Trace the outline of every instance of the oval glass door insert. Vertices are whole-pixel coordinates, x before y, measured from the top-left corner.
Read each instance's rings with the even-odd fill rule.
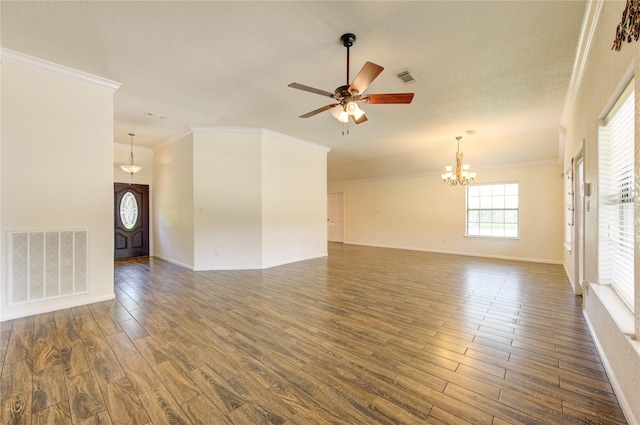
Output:
[[[123,225],[125,229],[130,230],[136,225],[138,218],[138,204],[136,199],[132,192],[128,191],[124,195],[121,200],[120,205],[120,217]]]

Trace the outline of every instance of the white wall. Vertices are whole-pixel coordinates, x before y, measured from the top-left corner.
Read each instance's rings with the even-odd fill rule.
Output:
[[[264,132],[262,141],[262,266],[268,267],[327,255],[327,196],[327,153],[328,149],[306,143],[277,134]]]
[[[195,268],[199,270],[216,269],[248,269],[261,268],[262,263],[261,238],[261,157],[260,133],[219,129],[201,128],[193,130],[194,138],[194,200],[195,204],[194,231]]]
[[[1,89],[2,85],[2,51],[0,47],[0,203],[2,198],[2,175],[1,171],[2,157],[2,142],[1,144],[2,136],[2,110],[1,106],[3,102],[2,91]],[[0,321],[4,320],[2,312],[4,308],[6,296],[6,285],[0,278]],[[0,236],[0,259],[5,258],[6,254],[4,242]],[[0,276],[6,276],[6,266],[4,261],[0,260]],[[2,222],[2,209],[0,204],[0,228]],[[2,46],[1,39],[1,30],[0,33],[0,46]],[[1,8],[0,10],[0,16],[1,14]]]
[[[563,223],[563,180],[560,167],[552,164],[523,164],[515,168],[491,169],[475,169],[478,173],[476,184],[507,182],[518,182],[520,194],[519,217],[520,236],[518,240],[505,240],[465,237],[465,187],[452,187],[444,185],[439,175],[413,176],[329,184],[329,192],[343,192],[345,204],[344,230],[346,243],[440,252],[553,263],[560,263],[562,259]]]
[[[7,247],[7,232],[12,230],[89,229],[89,293],[10,306],[7,299],[8,285],[6,255],[1,255],[0,319],[4,320],[113,298],[113,92],[120,85],[12,52],[3,49],[1,114],[2,118],[1,201],[1,247]]]
[[[187,134],[173,143],[162,147],[153,152],[153,196],[151,202],[151,229],[153,244],[153,255],[182,266],[189,268],[194,268],[194,218],[193,143],[192,134]]]
[[[193,127],[181,140],[154,151],[154,218],[156,222],[154,229],[155,255],[196,270],[237,269],[258,269],[326,255],[326,148],[261,129]],[[188,249],[192,257],[188,258],[180,252]]]
[[[619,23],[625,2],[602,2],[589,5],[595,17],[601,6],[600,15],[596,22],[590,47],[574,105],[570,112],[566,127],[565,169],[569,166],[571,159],[584,143],[585,182],[591,182],[591,196],[587,198],[590,208],[585,213],[585,263],[584,278],[589,284],[583,293],[586,318],[592,331],[613,386],[630,423],[640,424],[640,398],[637,393],[640,386],[640,342],[632,340],[628,335],[634,332],[633,316],[630,310],[623,306],[609,286],[598,285],[598,225],[598,189],[597,185],[598,173],[598,125],[633,74],[636,74],[636,180],[640,174],[638,154],[640,150],[640,120],[638,114],[640,102],[640,80],[639,76],[640,42],[624,43],[620,52],[611,50],[616,27]],[[564,264],[572,280],[576,281],[574,253],[566,251],[564,257]],[[640,264],[637,254],[640,241],[640,228],[636,225],[636,264]],[[638,281],[638,269],[636,265],[636,298],[640,300],[640,287]],[[636,302],[636,321],[640,316],[640,303]],[[636,192],[636,203],[639,198]]]

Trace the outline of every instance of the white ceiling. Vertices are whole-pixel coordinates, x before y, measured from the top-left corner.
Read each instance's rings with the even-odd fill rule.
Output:
[[[174,1],[80,1],[1,1],[1,46],[123,83],[115,95],[115,143],[129,143],[128,133],[135,132],[135,146],[154,148],[189,126],[250,127],[264,128],[329,147],[329,181],[420,173],[435,173],[454,160],[457,134],[462,136],[461,149],[474,168],[557,159],[560,119],[568,90],[585,8],[584,1],[319,1],[254,2]],[[293,81],[330,92],[346,82],[346,50],[339,41],[344,32],[356,33],[357,39],[351,50],[351,80],[367,60],[386,68],[368,88],[367,93],[415,92],[411,105],[362,105],[370,121],[348,125],[349,135],[342,136],[343,126],[327,112],[303,120],[297,116],[332,102],[329,98],[287,87]],[[418,81],[405,86],[395,75],[409,68]]]

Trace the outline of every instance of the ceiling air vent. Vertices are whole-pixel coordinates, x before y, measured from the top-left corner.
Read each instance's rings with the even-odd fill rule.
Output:
[[[405,70],[395,75],[397,76],[396,77],[400,79],[403,83],[404,84],[410,84],[415,82],[416,80],[411,74],[410,70]]]

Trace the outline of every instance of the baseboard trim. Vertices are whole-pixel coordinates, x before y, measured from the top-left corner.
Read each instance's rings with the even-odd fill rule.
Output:
[[[446,250],[440,250],[423,248],[388,245],[373,244],[349,242],[345,241],[344,244],[358,245],[371,247],[382,248],[405,250],[424,252],[429,252],[443,254],[466,256],[475,257],[506,260],[539,263],[544,264],[563,265],[562,261],[547,259],[542,259],[518,257],[495,255],[480,253],[466,252]]]
[[[573,279],[566,266],[566,263],[562,262],[563,268],[566,276],[570,284],[572,289],[574,289],[574,293],[576,293],[575,289],[576,287]]]
[[[612,387],[625,417],[629,424],[630,425],[640,425],[635,417],[631,408],[628,403],[624,393],[617,380],[613,370],[609,362],[603,347],[600,342],[588,314],[586,310],[583,310],[583,316],[594,341],[595,345]]]
[[[265,269],[276,267],[288,264],[296,263],[298,262],[311,260],[319,258],[324,258],[328,256],[328,252],[326,252],[319,255],[302,258],[292,260],[288,260],[283,262],[277,262],[265,264],[262,266],[264,270]]]
[[[181,267],[190,270],[194,270],[193,266],[180,262],[171,258],[167,257],[157,254],[153,254],[152,257],[155,258],[162,260]]]
[[[0,321],[12,320],[35,315],[47,313],[90,304],[107,301],[111,300],[115,298],[115,293],[105,295],[86,298],[86,297],[74,299],[64,299],[63,302],[49,302],[45,305],[21,305],[19,311],[1,315],[0,317]]]

